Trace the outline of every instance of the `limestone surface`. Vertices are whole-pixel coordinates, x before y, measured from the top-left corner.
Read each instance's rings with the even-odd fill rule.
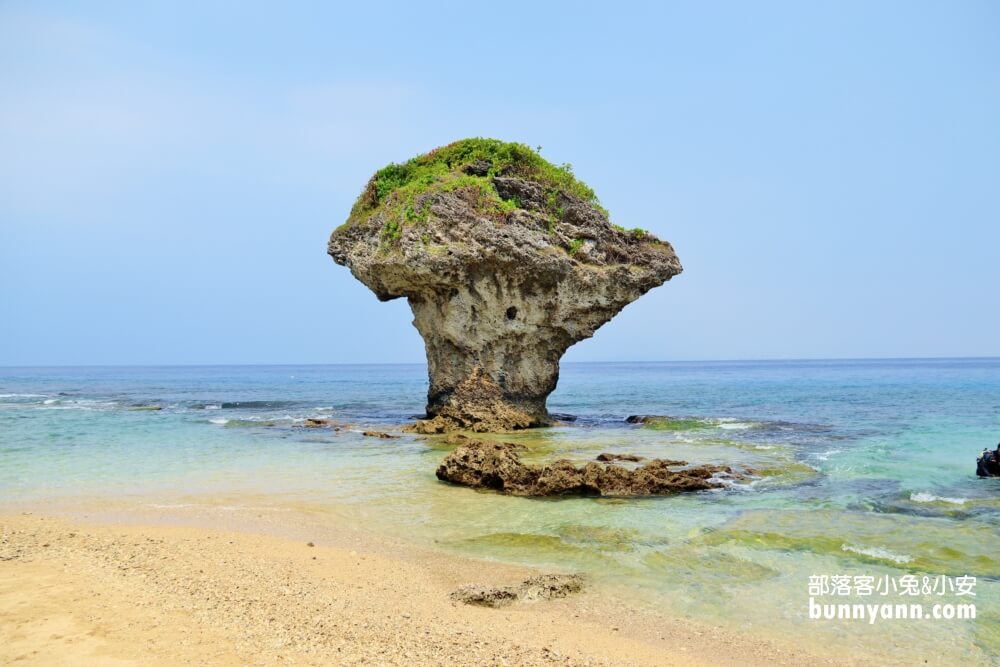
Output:
[[[572,344],[589,337],[629,303],[681,272],[682,267],[671,245],[640,229],[627,230],[612,224],[592,191],[573,176],[570,165],[553,166],[525,145],[475,138],[451,144],[401,164],[392,164],[373,175],[346,222],[331,234],[327,252],[383,300],[407,298],[414,316],[413,323],[425,341],[430,384],[427,401],[427,419],[418,423],[417,430],[432,433],[457,429],[500,431],[550,424],[545,398],[557,387],[560,358]]]
[[[684,460],[654,459],[636,468],[590,462],[581,467],[574,466],[570,461],[560,460],[546,466],[531,466],[520,462],[519,452],[524,448],[518,444],[477,440],[456,434],[449,437],[460,443],[442,462],[435,473],[439,480],[479,489],[491,490],[510,495],[535,497],[576,495],[622,497],[666,495],[719,488],[725,485],[721,479],[735,480],[744,478],[727,465],[705,465],[691,466]]]

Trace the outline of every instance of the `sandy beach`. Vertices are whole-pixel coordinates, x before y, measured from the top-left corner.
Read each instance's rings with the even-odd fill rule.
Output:
[[[516,603],[499,609],[472,606],[453,601],[448,595],[462,584],[512,585],[537,572],[530,569],[455,557],[345,529],[328,529],[306,542],[304,525],[281,521],[266,531],[238,518],[221,527],[203,516],[171,517],[156,509],[141,515],[91,514],[87,520],[27,512],[9,513],[0,517],[0,663],[24,665],[279,665],[381,664],[396,665],[466,664],[471,665],[807,665],[844,663],[789,647],[629,607],[606,592],[589,587],[581,593],[560,599]]]

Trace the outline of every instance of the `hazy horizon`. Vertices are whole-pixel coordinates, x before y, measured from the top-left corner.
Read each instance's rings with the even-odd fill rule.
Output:
[[[305,357],[316,363],[421,363],[425,352],[405,301],[382,303],[325,254],[327,241],[374,170],[466,136],[489,136],[539,146],[552,163],[571,162],[622,226],[647,228],[674,245],[686,271],[632,304],[596,334],[570,349],[565,361],[982,358],[1000,357],[1000,279],[996,277],[1000,230],[1000,128],[995,115],[1000,105],[1000,6],[990,2],[698,3],[589,5],[509,2],[504,10],[462,3],[354,5],[241,3],[239,7],[159,2],[130,4],[34,3],[0,2],[0,365],[283,365]]]
[[[1000,356],[958,356],[956,357],[881,357],[803,358],[706,359],[612,360],[562,360],[559,365],[588,365],[611,364],[618,365],[641,364],[714,364],[791,363],[868,362],[908,362],[957,361],[985,361],[1000,360]],[[218,367],[284,367],[309,366],[426,366],[426,361],[409,361],[407,362],[294,362],[272,363],[235,362],[231,363],[174,363],[152,364],[50,364],[0,365],[0,369],[61,368],[172,368],[195,367],[203,368]]]

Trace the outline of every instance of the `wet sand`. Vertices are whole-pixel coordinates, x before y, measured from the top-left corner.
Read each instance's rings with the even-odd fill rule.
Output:
[[[0,663],[22,665],[343,665],[360,664],[413,665],[826,665],[847,663],[797,648],[641,610],[595,586],[579,594],[555,600],[520,602],[498,609],[475,607],[452,601],[448,594],[463,584],[507,585],[519,582],[538,570],[457,557],[329,525],[308,541],[309,525],[278,517],[268,530],[238,518],[221,525],[211,514],[178,516],[158,510],[130,514],[90,513],[88,517],[19,512],[0,515]]]

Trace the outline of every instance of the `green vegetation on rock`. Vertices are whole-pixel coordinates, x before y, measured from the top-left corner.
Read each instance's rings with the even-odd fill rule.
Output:
[[[651,416],[646,418],[642,423],[643,427],[651,430],[684,431],[708,428],[711,424],[704,419],[678,418]]]
[[[454,142],[399,164],[392,163],[376,172],[354,205],[345,226],[362,222],[381,212],[385,220],[381,240],[390,243],[398,240],[402,225],[426,222],[430,210],[425,195],[436,192],[463,192],[486,217],[500,220],[520,206],[518,201],[501,199],[492,180],[499,175],[533,180],[547,188],[550,212],[557,220],[563,212],[558,202],[560,192],[578,198],[603,211],[593,190],[574,176],[571,165],[553,165],[525,144],[482,138],[471,138]]]
[[[819,473],[816,469],[804,463],[793,460],[779,460],[754,469],[756,475],[768,479],[770,485],[791,485],[804,483],[817,477]]]
[[[557,532],[559,537],[563,542],[582,546],[600,551],[633,551],[638,545],[642,544],[641,537],[635,529],[621,528],[612,528],[579,524],[567,524],[558,528]]]

